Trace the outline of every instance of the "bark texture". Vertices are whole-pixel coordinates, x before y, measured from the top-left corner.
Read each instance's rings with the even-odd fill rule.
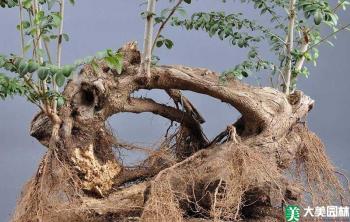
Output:
[[[90,65],[83,67],[78,77],[68,83],[64,91],[67,102],[58,112],[63,122],[60,126],[56,150],[48,150],[43,159],[36,174],[24,188],[12,220],[16,222],[41,221],[221,221],[283,221],[283,206],[292,203],[303,204],[309,193],[314,203],[323,203],[336,200],[343,201],[348,197],[334,173],[334,168],[327,158],[321,141],[306,128],[305,119],[315,102],[299,90],[288,96],[274,89],[250,86],[233,78],[221,84],[218,74],[207,69],[181,66],[152,66],[150,76],[140,74],[140,54],[135,43],[128,43],[119,50],[124,54],[124,71],[119,75],[102,61],[98,62],[102,72],[96,73]],[[140,166],[128,167],[124,166],[115,152],[115,148],[138,149],[138,147],[118,141],[105,123],[110,116],[124,112],[140,113],[149,112],[179,123],[177,132],[167,137],[159,148],[155,148]],[[211,96],[233,106],[242,114],[240,119],[210,141],[205,137],[200,125],[205,121],[198,111],[188,99],[181,94],[181,90],[187,90]],[[33,120],[30,133],[44,145],[48,146],[52,129],[52,125],[46,116],[40,113]],[[174,101],[175,106],[161,104],[149,98],[133,98],[132,93],[141,89],[164,89]]]

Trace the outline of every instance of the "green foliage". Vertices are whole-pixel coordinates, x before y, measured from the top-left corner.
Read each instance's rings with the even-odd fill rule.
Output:
[[[198,30],[205,31],[211,37],[216,37],[223,41],[227,41],[232,45],[247,49],[247,59],[224,72],[222,79],[232,76],[241,79],[261,70],[271,70],[271,77],[279,78],[283,74],[288,61],[286,53],[286,39],[288,28],[289,14],[284,12],[290,12],[290,0],[248,0],[232,1],[222,0],[223,3],[235,3],[239,2],[247,4],[252,4],[254,8],[260,15],[270,19],[270,24],[262,25],[255,21],[248,18],[244,18],[242,14],[233,12],[228,13],[219,11],[203,12],[196,12],[188,17],[184,7],[179,6],[169,22],[174,27],[179,27],[189,30]],[[325,0],[298,0],[297,2],[295,14],[297,18],[295,22],[295,34],[292,39],[296,43],[292,53],[292,80],[295,88],[298,76],[309,77],[309,72],[302,62],[305,57],[306,62],[310,62],[316,65],[319,55],[317,47],[320,43],[325,42],[334,45],[327,39],[345,27],[339,27],[337,12],[339,8],[345,9],[350,3],[346,0],[339,0],[336,2]],[[267,43],[270,47],[271,51],[276,57],[269,60],[263,59],[258,50],[259,46]],[[162,24],[170,12],[171,8],[166,8],[156,18],[156,24]],[[321,38],[320,27],[323,24],[330,27],[333,33],[325,38]],[[163,46],[165,38],[162,36],[155,42],[158,47]],[[307,45],[306,52],[300,51]],[[188,1],[189,5],[195,2]],[[296,69],[299,64],[302,66]],[[172,0],[169,2],[176,2]]]
[[[201,30],[206,32],[211,37],[216,37],[221,40],[228,41],[231,45],[248,49],[248,55],[246,60],[225,72],[223,78],[230,76],[234,76],[240,79],[247,77],[253,72],[259,71],[263,69],[269,69],[274,66],[270,63],[273,63],[260,58],[262,57],[258,55],[258,45],[262,43],[263,40],[267,40],[278,55],[280,51],[284,46],[282,38],[276,34],[270,28],[265,27],[250,19],[244,18],[242,13],[226,13],[221,11],[203,12],[195,12],[188,18],[186,17],[187,13],[183,7],[178,7],[171,19],[170,25],[174,27],[181,27],[187,30]],[[279,22],[280,17],[275,11],[275,7],[289,5],[284,1],[275,0],[271,1],[246,1],[242,0],[241,3],[246,3],[253,2],[256,9],[259,9],[261,14],[268,13],[271,17],[271,23],[277,23],[274,28],[285,30],[286,26]],[[157,24],[162,24],[172,9],[166,7],[155,20]],[[164,45],[166,38],[160,36],[156,41],[156,45],[160,47]],[[173,41],[171,47],[173,46]]]
[[[12,56],[8,58],[4,56],[0,56],[0,68],[3,68],[8,71],[18,74],[18,78],[23,78],[27,75],[30,75],[36,73],[38,77],[41,81],[51,81],[55,76],[55,81],[58,86],[62,86],[66,78],[70,77],[74,70],[77,68],[72,65],[67,65],[60,68],[55,65],[45,63],[41,65],[36,62],[32,60],[27,60],[23,58],[12,55]]]
[[[338,17],[330,6],[327,0],[320,0],[316,1],[312,0],[299,0],[298,7],[298,9],[303,11],[306,19],[309,19],[312,15],[314,18],[314,23],[317,25],[321,24],[321,22],[324,22],[330,26],[336,26],[338,21]],[[347,4],[345,0],[343,4]]]
[[[166,47],[166,48],[170,49],[172,48],[174,44],[172,40],[164,38],[164,36],[160,35],[156,41],[156,46],[158,47],[162,47],[164,44]]]
[[[123,58],[122,54],[117,52],[113,52],[113,51],[109,49],[105,52],[107,52],[107,56],[104,57],[104,59],[110,68],[116,70],[118,74],[121,74],[123,67]]]
[[[254,31],[259,30],[263,27],[257,26],[254,22],[247,19],[243,19],[241,13],[233,14],[226,15],[225,12],[213,12],[207,13],[203,12],[199,12],[193,14],[190,19],[180,19],[177,17],[173,17],[171,25],[183,27],[188,30],[202,30],[208,33],[209,37],[217,36],[222,40],[227,39],[232,45],[236,45],[241,48],[250,46],[257,42],[261,41],[262,36],[253,36],[246,31]]]
[[[14,79],[1,73],[1,98],[3,99],[16,94],[26,96],[29,101],[45,109],[41,104],[52,104],[56,103],[57,107],[61,107],[65,100],[59,92],[57,87],[62,87],[75,71],[85,64],[96,64],[96,60],[105,60],[111,69],[115,69],[118,73],[122,73],[123,59],[122,54],[108,50],[99,53],[95,56],[90,56],[76,61],[71,65],[66,65],[62,66],[54,64],[51,60],[50,52],[48,47],[43,48],[39,47],[38,42],[43,40],[44,44],[48,44],[52,41],[57,41],[57,44],[62,44],[61,39],[69,42],[69,35],[64,33],[57,35],[59,29],[63,18],[60,11],[55,11],[57,8],[62,6],[60,0],[38,0],[40,7],[31,0],[22,0],[22,11],[26,12],[28,16],[22,15],[23,19],[16,28],[22,33],[21,38],[29,40],[23,46],[24,53],[31,49],[33,50],[33,57],[29,59],[14,55],[6,56],[0,56],[0,68],[15,74]],[[19,0],[0,0],[0,7],[19,7]],[[71,5],[76,2],[74,0],[70,0]]]
[[[41,65],[31,59],[27,60],[23,58],[13,55],[9,57],[3,56],[5,55],[0,55],[0,69],[2,68],[8,71],[13,73],[18,74],[18,78],[14,78],[17,82],[24,81],[24,77],[29,75],[34,78],[33,74],[37,73],[36,74],[39,80],[49,83],[53,81],[58,85],[56,86],[62,87],[67,79],[71,77],[73,72],[83,65],[88,64],[96,64],[96,60],[104,60],[108,65],[112,69],[116,70],[118,74],[121,74],[123,67],[123,58],[122,54],[118,52],[114,52],[110,49],[96,53],[96,56],[89,56],[83,59],[79,59],[72,65],[65,65],[61,67],[51,64],[47,63],[41,64]],[[8,93],[7,95],[12,95]]]
[[[215,37],[232,45],[247,50],[247,56],[245,60],[224,72],[222,79],[233,77],[242,79],[262,70],[269,70],[272,76],[280,76],[290,58],[285,54],[289,15],[284,12],[289,11],[289,0],[251,0],[229,1],[224,0],[220,2],[227,3],[238,2],[253,5],[254,9],[262,16],[268,17],[271,22],[267,25],[262,25],[252,19],[244,17],[242,13],[217,11],[203,12],[195,12],[191,15],[187,14],[185,7],[189,4],[195,4],[195,1],[187,0],[180,2],[176,0],[170,0],[171,4],[176,2],[175,7],[164,8],[159,15],[155,15],[155,24],[161,26],[161,30],[167,23],[176,28],[183,28],[188,31],[200,30],[205,32],[211,37]],[[34,5],[34,0],[22,0],[22,8],[30,17],[24,18],[17,26],[27,43],[23,44],[24,55],[31,49],[33,57],[28,59],[13,55],[8,57],[0,55],[0,68],[16,74],[13,79],[1,73],[1,98],[17,94],[26,95],[29,100],[36,103],[54,101],[58,104],[64,104],[64,99],[55,87],[62,87],[75,71],[85,64],[90,64],[95,71],[99,72],[98,59],[106,62],[110,68],[121,74],[123,69],[123,55],[109,49],[76,61],[71,65],[57,65],[52,62],[48,47],[43,48],[38,46],[39,39],[43,41],[46,47],[52,41],[62,44],[62,40],[69,41],[69,35],[65,33],[57,34],[64,16],[56,9],[61,6],[60,0],[38,0],[40,7]],[[303,59],[316,65],[319,54],[317,47],[320,43],[326,42],[333,45],[328,39],[322,38],[320,30],[322,24],[328,26],[335,33],[342,29],[339,25],[337,13],[338,8],[345,9],[350,3],[346,0],[340,0],[333,6],[329,0],[298,0],[295,13],[297,17],[295,24],[295,30],[298,34],[294,36],[295,47],[291,53],[292,69],[292,80],[295,88],[296,81],[299,76],[309,77],[309,72],[305,66],[296,67]],[[172,49],[174,46],[174,41],[162,35],[157,35],[154,46]],[[268,60],[263,58],[258,48],[267,42],[275,58]],[[19,7],[19,0],[0,0],[0,6],[8,8]],[[160,58],[153,56],[152,63],[156,64]],[[147,11],[141,14],[145,18],[151,15]],[[301,50],[306,43],[308,47],[306,51]],[[70,4],[75,5],[75,0],[69,0]]]
[[[268,70],[268,69],[272,70],[274,69],[274,65],[270,62],[259,58],[257,48],[253,48],[249,51],[248,56],[248,58],[241,63],[237,65],[233,68],[223,72],[223,74],[220,80],[224,80],[231,77],[234,77],[240,80],[249,76],[254,72],[258,72],[264,70]]]
[[[10,8],[18,6],[18,0],[0,0],[0,7],[4,7],[2,8],[8,7]],[[38,1],[40,5],[44,5],[47,4],[48,10],[51,10],[54,5],[60,1],[56,0],[38,0]],[[29,9],[31,5],[33,0],[23,0],[22,3],[24,7],[25,8]],[[69,2],[73,5],[75,4],[75,0],[69,0]]]
[[[34,18],[33,22],[31,24],[29,20],[25,20],[21,22],[24,32],[24,34],[29,37],[33,39],[35,39],[38,32],[40,33],[40,36],[44,41],[49,43],[49,42],[58,38],[57,34],[53,34],[53,30],[58,28],[60,24],[61,20],[61,15],[60,17],[59,12],[51,12],[39,11]],[[33,41],[28,41],[27,46],[28,50],[30,48],[35,48]],[[69,36],[65,32],[62,36],[64,40],[69,41]],[[17,29],[19,30],[21,25],[17,25]]]
[[[62,87],[64,85],[65,81],[65,76],[60,72],[56,74],[55,77],[55,81],[57,85],[57,86]]]
[[[11,8],[17,6],[18,2],[18,0],[0,0],[0,7],[4,8],[6,7]]]
[[[89,56],[83,59],[80,59],[76,61],[75,60],[74,67],[78,68],[78,67],[86,64],[90,64],[96,73],[97,71],[98,73],[98,66],[97,62],[98,60],[102,60],[106,62],[110,69],[115,70],[116,70],[118,74],[122,74],[123,64],[123,56],[122,54],[118,52],[114,52],[113,50],[109,49],[103,51],[97,52],[95,56]]]
[[[24,83],[17,78],[11,78],[7,76],[3,73],[0,73],[0,99],[4,99],[10,96],[11,97],[15,95],[19,95],[21,96],[25,94],[26,94],[27,90],[28,90],[26,86],[22,84]]]

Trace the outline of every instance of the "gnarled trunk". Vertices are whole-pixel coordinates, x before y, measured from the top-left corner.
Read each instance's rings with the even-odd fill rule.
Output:
[[[62,122],[55,150],[48,150],[43,159],[36,174],[25,187],[13,217],[15,222],[40,221],[220,221],[232,221],[242,219],[249,221],[282,221],[283,210],[282,206],[289,203],[302,203],[306,199],[305,194],[311,194],[313,203],[323,203],[336,200],[343,201],[346,197],[343,188],[334,174],[334,167],[329,163],[320,140],[306,128],[305,119],[315,102],[299,91],[288,96],[272,88],[253,87],[234,79],[221,84],[218,74],[206,69],[177,66],[156,66],[151,69],[151,76],[140,75],[140,54],[134,43],[129,43],[119,50],[124,54],[124,66],[122,74],[118,75],[115,70],[110,70],[104,62],[99,62],[100,72],[96,72],[89,64],[84,67],[76,79],[70,81],[63,92],[67,102],[59,111]],[[107,118],[121,112],[143,113],[149,112],[179,123],[181,127],[139,166],[131,168],[123,166],[113,150],[116,146],[130,148],[131,145],[120,143],[113,135],[106,125]],[[181,94],[181,90],[187,90],[211,96],[231,105],[241,113],[242,117],[211,141],[206,138],[201,129],[201,124],[205,121],[190,101]],[[44,146],[48,146],[53,125],[44,114],[39,113],[32,122],[31,135],[38,139]],[[140,89],[164,89],[177,105],[173,107],[145,98],[135,98],[130,95]]]

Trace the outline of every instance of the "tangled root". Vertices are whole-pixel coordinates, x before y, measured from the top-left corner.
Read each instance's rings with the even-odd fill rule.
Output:
[[[324,145],[318,136],[305,127],[299,130],[299,134],[303,142],[302,143],[296,156],[296,174],[300,180],[304,182],[306,190],[306,198],[310,199],[312,205],[321,205],[338,204],[345,205],[349,200],[349,193],[346,191],[336,175],[336,169],[328,158],[326,154]]]
[[[153,182],[147,204],[142,217],[144,221],[182,221],[182,218],[191,217],[213,218],[215,220],[229,220],[227,221],[239,220],[242,216],[242,209],[257,204],[269,206],[270,201],[270,197],[274,197],[276,202],[281,202],[284,196],[282,180],[282,176],[277,167],[269,158],[261,154],[261,153],[246,146],[232,145],[225,144],[225,149],[232,149],[230,155],[218,162],[214,161],[211,166],[215,168],[215,164],[222,168],[221,173],[211,178],[202,176],[206,174],[201,172],[200,168],[196,169],[176,168],[164,173],[165,176],[160,179]]]
[[[61,219],[66,217],[63,215],[69,215],[66,220],[71,221],[76,216],[81,219],[81,216],[72,212],[72,214],[67,214],[63,211],[66,209],[71,209],[71,207],[79,203],[80,191],[79,192],[80,182],[78,178],[72,174],[72,169],[70,169],[70,165],[60,160],[54,151],[48,151],[44,156],[41,162],[38,170],[35,176],[25,185],[18,202],[16,210],[12,217],[11,221],[18,222],[27,221],[33,222],[40,221],[55,221],[54,218],[59,218]],[[76,221],[81,221],[80,219]]]
[[[274,198],[273,202],[281,202],[284,197],[282,180],[282,176],[275,163],[271,161],[272,160],[258,151],[245,146],[237,146],[233,149],[231,161],[227,162],[228,170],[228,174],[220,180],[219,186],[216,189],[212,198],[211,217],[212,217],[218,220],[223,219],[231,221],[234,220],[239,220],[243,215],[242,208],[246,212],[250,208],[259,205],[270,206],[272,196]],[[220,189],[220,184],[224,183],[221,191]]]
[[[176,195],[172,189],[172,185],[170,183],[170,179],[168,178],[164,181],[153,185],[152,193],[148,199],[148,203],[144,209],[142,217],[142,221],[147,222],[160,222],[167,221],[182,222],[184,213],[180,207],[179,201]]]
[[[173,168],[167,171],[162,172],[164,176],[157,177],[158,180],[153,181],[142,219],[146,221],[170,221],[182,221],[186,218],[200,217],[218,221],[234,221],[243,219],[266,218],[272,216],[278,220],[283,220],[283,204],[292,204],[320,206],[340,203],[344,205],[348,195],[345,191],[335,172],[335,168],[325,154],[324,146],[318,137],[304,126],[295,128],[302,142],[301,142],[295,157],[294,172],[294,178],[287,173],[287,169],[280,169],[275,158],[265,154],[260,150],[237,143],[226,143],[222,145],[224,149],[230,149],[229,156],[223,157],[218,161],[213,161],[207,164],[214,173],[205,176],[204,168],[196,167],[196,159],[191,160],[193,169],[187,169],[186,165]],[[216,167],[221,169],[220,173],[214,175]]]
[[[84,182],[76,175],[72,164],[64,161],[52,152],[48,152],[43,159],[36,176],[26,185],[16,211],[12,218],[13,222],[28,222],[27,218],[31,218],[30,222],[43,221],[68,221],[72,222],[89,221],[99,222],[106,221],[133,221],[130,217],[136,217],[137,221],[154,222],[172,221],[177,222],[190,221],[196,218],[207,219],[211,221],[235,221],[240,220],[253,221],[259,217],[259,221],[283,221],[283,215],[282,204],[291,204],[292,198],[287,193],[297,189],[301,196],[293,200],[300,204],[309,201],[312,206],[335,204],[345,204],[348,196],[335,173],[337,171],[325,154],[324,146],[318,137],[304,126],[299,125],[292,130],[300,137],[301,142],[294,157],[294,163],[287,168],[281,168],[277,159],[271,153],[265,152],[258,146],[251,147],[237,140],[228,140],[222,144],[214,144],[212,148],[202,149],[179,163],[174,154],[175,146],[171,139],[161,144],[161,148],[157,151],[149,152],[149,158],[140,165],[153,174],[148,174],[142,181],[146,180],[145,185],[135,179],[143,177],[143,173],[125,181],[129,183],[137,184],[138,188],[128,189],[127,184],[116,188],[125,191],[118,194],[120,198],[113,199],[115,194],[105,197],[89,196],[90,202],[86,201],[87,193],[83,193]],[[125,144],[113,144],[117,147],[122,147],[130,149],[139,149],[138,147]],[[116,200],[123,202],[116,206]],[[293,175],[287,174],[288,169]],[[122,203],[128,198],[127,204]]]

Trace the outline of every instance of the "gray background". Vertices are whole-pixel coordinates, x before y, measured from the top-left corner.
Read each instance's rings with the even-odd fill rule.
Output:
[[[350,109],[350,99],[348,94],[350,77],[349,42],[350,33],[340,33],[336,42],[336,47],[322,46],[320,60],[317,67],[311,67],[311,77],[300,81],[299,88],[316,100],[316,106],[309,116],[309,125],[322,139],[327,146],[327,151],[330,157],[337,166],[349,172],[350,168],[350,152],[348,148],[350,141],[350,122],[348,114]],[[75,7],[68,6],[66,11],[65,32],[70,33],[71,41],[64,44],[63,62],[68,64],[77,59],[107,48],[117,48],[127,41],[136,40],[142,44],[143,22],[139,16],[144,6],[140,6],[141,1],[134,0],[114,1],[100,0],[102,1],[85,0],[78,1]],[[38,110],[21,98],[13,98],[0,103],[0,221],[6,221],[14,207],[22,185],[33,175],[40,159],[45,150],[37,141],[28,135],[28,127],[33,116]],[[222,71],[232,67],[240,61],[245,58],[245,50],[233,48],[228,43],[209,38],[204,32],[187,32],[171,28],[164,32],[175,40],[175,48],[170,51],[163,49],[155,51],[162,58],[161,63],[168,64],[183,64],[201,67],[205,67],[218,71]],[[149,146],[158,142],[169,122],[161,118],[147,114],[134,115],[130,114],[120,114],[111,118],[110,124],[121,139]],[[228,106],[206,96],[190,93],[186,93],[208,121],[203,128],[210,139],[239,117],[239,113]],[[18,53],[19,40],[18,33],[15,27],[18,15],[17,10],[13,9],[0,9],[0,53],[7,54],[13,52]],[[206,11],[217,9],[244,13],[251,18],[266,22],[264,18],[258,16],[251,5],[242,5],[238,3],[221,4],[220,1],[206,0],[197,1],[188,9],[191,13],[193,9]],[[159,91],[153,91],[149,93],[141,92],[162,101],[168,101],[165,95]],[[348,12],[342,13],[341,17],[344,23],[350,23],[350,16]],[[140,160],[140,155],[126,154],[129,161]],[[160,4],[165,5],[166,0]]]

